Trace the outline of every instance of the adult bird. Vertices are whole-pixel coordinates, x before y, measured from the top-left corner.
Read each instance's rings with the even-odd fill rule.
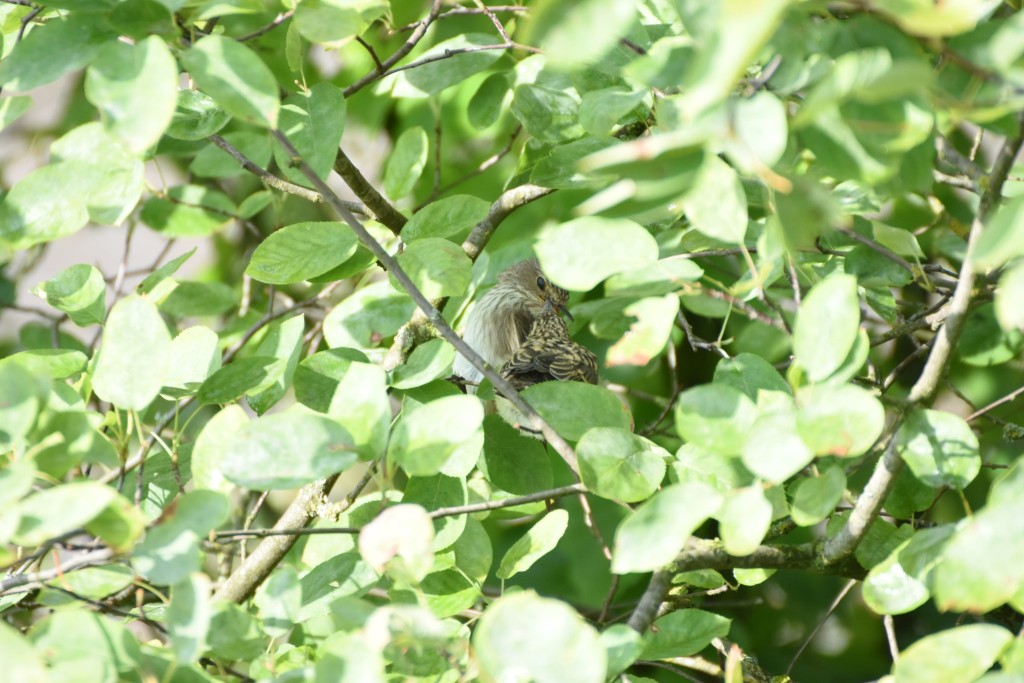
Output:
[[[526,338],[535,319],[539,316],[546,305],[573,318],[566,308],[568,293],[563,289],[552,284],[541,270],[536,259],[530,259],[513,264],[500,274],[496,285],[477,303],[468,316],[463,339],[493,368],[500,369],[512,356]],[[453,369],[454,374],[473,384],[479,383],[484,375],[459,353],[456,358]]]
[[[530,331],[523,343],[501,369],[502,375],[517,391],[541,382],[556,380],[563,381],[578,381],[596,384],[598,380],[597,359],[591,351],[570,338],[566,324],[549,303],[545,305],[541,313],[534,321]]]

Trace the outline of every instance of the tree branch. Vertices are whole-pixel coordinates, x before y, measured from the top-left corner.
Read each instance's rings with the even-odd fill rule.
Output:
[[[392,205],[371,185],[343,151],[339,148],[334,164],[334,169],[342,178],[355,195],[360,198],[373,213],[377,220],[387,227],[397,236],[401,231],[408,219]],[[333,197],[341,206],[345,206],[346,210],[351,211],[340,198]]]
[[[15,588],[23,587],[31,584],[44,583],[70,572],[89,567],[109,563],[115,556],[113,549],[105,548],[99,550],[83,553],[63,561],[52,568],[32,573],[27,573],[13,576],[0,581],[0,595],[5,594]]]
[[[323,197],[318,193],[278,177],[253,162],[221,136],[215,134],[208,137],[210,141],[229,155],[239,163],[242,168],[259,178],[267,185],[272,188],[286,193],[295,195],[314,203],[323,203]],[[366,207],[354,202],[348,202],[350,210],[355,213],[376,218]]]
[[[973,251],[989,214],[998,204],[1002,196],[1002,188],[1013,162],[1024,143],[1024,114],[1019,114],[1017,135],[1004,141],[992,170],[988,185],[980,200],[978,212],[971,226],[965,254],[958,281],[948,305],[948,313],[934,340],[924,368],[908,395],[909,403],[926,405],[931,403],[960,335],[971,303],[976,273],[972,261]],[[823,552],[823,560],[829,564],[837,562],[853,553],[879,512],[904,464],[896,449],[893,437],[860,495],[848,520],[838,534],[826,542]],[[892,429],[898,428],[899,417]]]
[[[410,36],[402,46],[389,57],[376,65],[374,69],[343,90],[346,100],[367,85],[382,77],[387,70],[407,55],[421,40],[429,27],[438,16],[443,5],[443,0],[434,0],[426,18],[418,23]]]

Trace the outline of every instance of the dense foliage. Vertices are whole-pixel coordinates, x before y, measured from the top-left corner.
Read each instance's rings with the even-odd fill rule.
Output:
[[[1014,164],[1024,138],[1024,18],[1013,1],[544,0],[513,6],[407,0],[3,0],[0,120],[7,151],[45,158],[8,166],[0,208],[0,297],[9,321],[0,364],[0,563],[0,677],[18,681],[541,681],[797,680],[996,683],[1024,679],[1024,479],[1020,395],[1024,390],[1024,168]],[[546,382],[514,395],[492,373],[473,395],[448,380],[466,311],[506,265],[535,254],[551,280],[571,292],[572,335],[599,355],[602,384]],[[45,255],[102,228],[122,264],[106,273],[88,260],[43,277]],[[144,235],[164,245],[135,273],[131,247]]]

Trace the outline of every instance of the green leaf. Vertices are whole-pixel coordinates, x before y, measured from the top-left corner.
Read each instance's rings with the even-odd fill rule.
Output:
[[[679,309],[679,297],[674,294],[667,294],[661,297],[644,298],[632,303],[622,311],[625,315],[636,319],[623,336],[608,349],[605,362],[608,368],[622,365],[645,366],[661,353],[669,342]]]
[[[242,427],[229,445],[221,463],[225,476],[238,485],[257,490],[267,490],[295,488],[319,478],[347,469],[356,460],[356,451],[352,438],[347,431],[333,420],[295,408],[283,412],[265,416],[249,422]]]
[[[850,384],[813,386],[802,388],[797,394],[797,426],[800,437],[816,455],[830,455],[849,457],[861,455],[869,450],[881,434],[885,426],[885,411],[879,400],[866,390]]]
[[[705,521],[717,512],[722,502],[721,495],[704,484],[685,483],[665,487],[629,515],[619,527],[616,533],[613,551],[612,570],[615,574],[638,573],[658,570],[672,562],[683,548],[690,535]]]
[[[184,89],[178,92],[176,108],[170,123],[166,130],[166,134],[170,137],[182,140],[202,140],[217,132],[230,121],[230,115],[218,107],[216,103],[208,96],[198,91]]]
[[[606,654],[596,631],[569,606],[556,600],[540,597],[530,591],[501,597],[485,610],[473,634],[472,643],[481,667],[486,676],[494,680],[528,679],[540,683],[604,683],[606,673]]]
[[[302,592],[297,571],[294,567],[281,564],[257,590],[254,602],[258,607],[263,626],[268,635],[278,636],[287,634],[299,620],[300,611],[302,603]]]
[[[266,638],[260,629],[257,620],[240,606],[226,601],[221,601],[216,604],[214,613],[208,630],[207,643],[213,656],[230,661],[236,660],[251,661],[260,656],[265,646]]]
[[[305,161],[321,179],[326,179],[332,168],[344,128],[346,117],[346,101],[342,92],[338,87],[328,82],[320,82],[307,91],[302,91],[287,98],[282,104],[279,126]],[[295,167],[282,146],[275,141],[274,155],[277,165],[290,181],[309,186],[309,181],[299,168]],[[299,6],[305,8],[306,2]]]
[[[1020,262],[1004,271],[1000,277],[995,293],[994,307],[997,320],[1004,330],[1008,331],[1016,329],[1024,331],[1024,307],[1020,306],[1019,302],[1024,301],[1024,262]]]
[[[694,655],[709,645],[713,639],[726,636],[729,632],[731,620],[725,617],[698,609],[683,609],[671,613],[656,620],[652,626],[651,633],[645,640],[641,658],[647,660],[655,660]]]
[[[79,374],[85,370],[88,360],[84,353],[76,350],[58,349],[43,349],[18,352],[0,361],[0,365],[10,362],[20,364],[35,375],[48,375],[54,379],[66,379]]]
[[[605,388],[577,382],[545,382],[528,387],[521,395],[562,437],[571,441],[579,441],[588,430],[597,427],[612,427],[628,430],[632,429],[632,417],[628,410],[618,398]]]
[[[658,296],[677,291],[689,283],[698,281],[704,274],[703,269],[692,260],[681,256],[662,259],[653,264],[612,275],[605,283],[605,292],[607,296]]]
[[[416,307],[407,295],[396,292],[390,283],[381,281],[360,289],[336,306],[325,318],[323,326],[324,337],[331,348],[346,347],[363,350],[372,349],[396,333],[409,319]]]
[[[388,507],[360,529],[358,544],[359,553],[363,560],[377,572],[385,573],[397,581],[410,584],[418,584],[426,576],[434,562],[434,553],[431,546],[434,540],[434,530],[430,516],[422,506],[413,504],[401,504]]]
[[[211,580],[204,574],[196,572],[192,574],[184,581],[175,585],[166,614],[166,623],[176,659],[182,665],[196,660],[205,650],[213,609],[209,598],[211,591]]]
[[[543,231],[535,249],[543,271],[557,284],[571,291],[588,291],[610,276],[654,264],[658,258],[658,246],[652,235],[640,225],[630,220],[590,216],[575,219]]]
[[[507,73],[494,73],[487,77],[474,94],[470,101],[467,113],[470,124],[478,130],[483,130],[495,124],[508,105],[510,97],[510,85]]]
[[[664,477],[669,453],[649,440],[619,428],[597,427],[586,432],[577,445],[576,451],[580,466],[580,477],[588,490],[600,496],[629,503],[645,500],[657,490]]]
[[[772,505],[765,496],[761,486],[752,486],[733,491],[725,500],[717,515],[724,550],[731,555],[739,557],[750,555],[758,548],[768,531],[772,520]]]
[[[1024,529],[1024,503],[1017,498],[991,503],[962,523],[942,553],[942,560],[934,570],[931,585],[936,605],[940,610],[986,612],[1014,598],[1024,584],[1024,549],[1019,542]]]
[[[290,284],[303,281],[324,273],[347,259],[355,253],[357,240],[351,229],[339,222],[303,222],[284,227],[268,236],[254,251],[246,272],[256,280],[270,284]]]
[[[676,429],[682,438],[702,448],[725,455],[737,455],[741,453],[757,414],[754,404],[747,396],[732,386],[712,384],[695,387],[685,391],[680,395],[675,408]]]
[[[479,466],[486,480],[499,489],[513,494],[522,495],[547,489],[553,487],[553,476],[550,458],[541,442],[523,435],[497,415],[485,415],[483,425],[485,438],[482,457]]]
[[[925,603],[930,595],[928,587],[929,577],[935,566],[941,561],[943,548],[953,532],[953,526],[945,526],[915,531],[912,537],[902,543],[890,553],[888,557],[872,567],[864,583],[864,598],[869,607],[880,614],[900,614],[910,612]]]
[[[250,392],[247,397],[247,404],[260,416],[280,400],[291,386],[292,378],[301,354],[303,337],[305,329],[305,316],[300,313],[277,323],[273,324],[268,332],[255,351],[258,356],[275,358],[284,363],[283,369],[273,383],[255,392]]]
[[[632,3],[613,0],[584,0],[566,5],[558,2],[541,3],[532,15],[528,28],[528,44],[538,44],[554,68],[568,70],[578,70],[595,62],[606,53],[616,46],[618,40],[626,35],[633,26],[636,8]]]
[[[69,531],[83,527],[94,519],[119,496],[114,489],[96,482],[74,482],[57,486],[31,495],[19,503],[16,508],[20,516],[20,522],[13,537],[15,544],[27,546],[36,546]]]
[[[735,171],[726,163],[714,155],[708,155],[698,176],[696,185],[686,194],[683,205],[687,218],[696,229],[707,236],[727,243],[742,244],[748,223],[746,196],[739,178]]]
[[[175,361],[169,364],[163,380],[164,393],[176,397],[187,396],[198,390],[204,381],[221,367],[221,356],[219,348],[219,339],[215,332],[203,326],[193,326],[182,331],[171,341],[169,355]]]
[[[469,195],[453,195],[430,203],[411,217],[402,230],[401,237],[406,244],[416,240],[431,237],[444,238],[459,241],[469,234],[470,230],[487,216],[490,206],[485,200]]]
[[[152,291],[151,296],[156,301],[161,312],[175,318],[215,316],[225,313],[237,305],[238,297],[230,286],[220,281],[203,282],[166,279]]]
[[[441,508],[465,505],[468,501],[469,492],[464,478],[440,474],[426,477],[410,477],[402,498],[402,503],[416,503],[430,512]],[[431,550],[438,552],[451,547],[462,536],[467,524],[467,515],[458,515],[438,518],[433,520],[435,535]]]
[[[363,33],[371,23],[385,14],[388,10],[388,3],[381,0],[304,0],[296,9],[294,21],[299,33],[311,42],[332,45],[338,45]]]
[[[427,134],[421,126],[405,130],[397,139],[393,150],[387,161],[382,182],[386,194],[394,200],[401,199],[412,192],[427,162],[429,145]]]
[[[205,380],[199,388],[195,398],[202,404],[224,404],[232,402],[247,393],[261,391],[277,380],[285,368],[285,362],[271,357],[253,356],[234,360],[229,364],[217,370]]]
[[[789,399],[767,408],[762,409],[751,427],[741,455],[743,463],[750,471],[772,483],[781,483],[801,470],[813,460],[814,455],[797,433],[797,419],[793,400]]]
[[[35,652],[43,654],[49,664],[49,681],[112,681],[140,670],[141,661],[140,647],[137,639],[125,626],[100,614],[84,610],[60,610],[35,623],[29,633]]]
[[[84,67],[101,47],[113,37],[99,17],[82,12],[76,12],[64,17],[52,17],[42,25],[34,28],[20,41],[0,65],[0,86],[8,90],[23,91],[33,90],[56,80],[64,74]]]
[[[102,540],[117,553],[128,552],[146,529],[147,520],[141,510],[122,496],[115,496],[111,502],[92,520],[84,525],[85,530],[89,533]]]
[[[208,489],[226,493],[231,491],[234,487],[225,477],[221,467],[221,463],[231,444],[248,422],[249,418],[241,407],[236,404],[227,406],[216,414],[204,425],[197,438],[192,453],[192,472],[196,489]]]
[[[996,660],[1013,639],[1013,635],[1003,627],[991,624],[967,624],[929,635],[922,638],[902,652],[893,667],[894,683],[929,683],[940,680],[946,683],[972,683],[992,667]]]
[[[963,489],[974,480],[981,468],[981,459],[977,437],[966,422],[957,415],[937,410],[915,410],[907,416],[896,435],[896,446],[899,454],[920,481],[935,488],[949,487]]]
[[[513,115],[519,120],[530,135],[543,142],[550,143],[567,142],[578,138],[585,132],[579,121],[579,96],[575,92],[548,87],[533,83],[520,83],[514,90],[510,109]]]
[[[616,125],[623,117],[637,109],[646,96],[646,92],[642,90],[631,91],[620,87],[614,87],[586,92],[583,96],[580,106],[580,123],[587,132],[598,137],[609,136]]]
[[[0,655],[6,663],[5,668],[5,675],[10,677],[10,680],[28,683],[46,683],[50,680],[47,669],[41,656],[32,646],[30,642],[25,638],[14,628],[5,623],[0,623]]]
[[[796,320],[794,332],[794,356],[812,382],[819,382],[826,379],[840,368],[856,341],[860,318],[856,279],[849,275],[834,273],[814,286],[803,301]]]
[[[763,90],[748,98],[740,98],[729,103],[734,109],[731,115],[731,123],[735,138],[726,141],[726,152],[735,167],[745,174],[755,174],[773,166],[781,159],[786,149],[789,136],[786,108],[782,101],[774,93]]]
[[[471,279],[472,262],[461,247],[448,240],[439,238],[424,238],[407,245],[397,258],[399,264],[424,296],[431,300],[447,296],[458,296],[465,293]],[[389,275],[394,289],[402,291],[394,277]]]
[[[67,313],[72,322],[81,327],[103,323],[106,312],[105,298],[106,294],[106,286],[102,273],[92,265],[78,264],[66,269],[53,278],[38,285],[34,290],[37,295],[46,299],[49,305],[63,312]]]
[[[970,313],[966,322],[957,347],[957,352],[961,360],[966,364],[979,367],[985,367],[1003,364],[1017,357],[1024,345],[1024,332],[1017,329],[1004,330],[998,321],[994,305],[986,302]]]
[[[416,347],[409,356],[405,363],[395,368],[391,380],[391,386],[396,389],[407,389],[417,387],[437,379],[449,376],[455,357],[455,350],[448,342],[442,339],[432,339]]]
[[[625,624],[616,624],[607,628],[601,635],[601,641],[605,648],[608,660],[608,675],[613,677],[625,670],[637,660],[642,650],[642,635]]]
[[[150,292],[163,280],[171,276],[196,252],[197,248],[195,246],[193,249],[175,258],[161,266],[145,277],[137,287],[137,294],[146,294]]]
[[[723,360],[715,366],[713,383],[734,387],[744,393],[752,400],[757,401],[759,392],[763,390],[786,393],[792,393],[790,387],[774,367],[760,356],[749,353],[740,353],[733,357]]]
[[[236,206],[225,194],[197,185],[180,185],[171,188],[166,192],[166,196],[154,196],[146,201],[141,210],[141,218],[147,226],[168,237],[205,237],[222,228],[235,216]]]
[[[821,476],[800,479],[792,488],[791,515],[795,523],[801,526],[813,526],[835,511],[835,507],[842,499],[846,484],[846,477],[842,468],[837,465],[826,468]]]
[[[566,531],[568,523],[568,512],[557,508],[544,516],[510,547],[503,558],[495,574],[498,579],[505,580],[529,569],[539,559],[553,550]]]
[[[178,70],[174,58],[161,37],[150,36],[132,45],[116,41],[107,42],[96,56],[86,74],[85,95],[103,114],[104,125],[135,153],[141,153],[154,145],[161,137],[173,117],[178,97]],[[145,111],[145,116],[140,116],[139,111]]]
[[[427,476],[435,474],[444,467],[445,463],[466,451],[475,452],[478,456],[483,444],[484,437],[482,429],[483,408],[479,400],[473,396],[456,395],[438,399],[419,406],[402,415],[392,433],[388,448],[388,459],[400,466],[411,476]]]
[[[492,34],[482,33],[464,33],[456,36],[435,45],[420,56],[417,61],[431,58],[440,58],[412,69],[404,73],[405,81],[423,94],[434,95],[449,87],[460,84],[473,75],[488,68],[502,57],[504,50],[480,50],[468,52],[460,52],[460,50],[477,48],[481,46],[492,46],[500,44],[500,40]]]
[[[218,35],[212,35],[201,39],[181,54],[181,61],[188,70],[198,87],[215,100],[226,112],[243,121],[272,128],[277,126],[280,103],[278,97],[278,84],[272,72],[257,54],[238,41]]]
[[[93,377],[93,389],[100,398],[124,409],[142,410],[150,404],[162,387],[167,365],[170,361],[171,338],[166,326],[157,309],[150,301],[134,295],[122,299],[112,308],[104,330]]]
[[[135,207],[143,188],[143,164],[97,123],[89,123],[73,129],[51,145],[50,163],[37,169],[18,181],[6,196],[0,208],[0,240],[9,242],[14,248],[22,249],[75,233],[89,222],[114,225],[122,222]]]
[[[377,365],[359,362],[352,362],[341,366],[336,373],[337,383],[330,396],[326,413],[349,432],[361,456],[365,459],[377,458],[384,453],[391,421],[391,410],[386,388],[387,384],[385,372]],[[296,370],[296,385],[298,386],[299,374]]]

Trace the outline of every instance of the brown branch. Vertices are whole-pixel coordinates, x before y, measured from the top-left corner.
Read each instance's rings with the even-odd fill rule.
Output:
[[[341,176],[353,193],[363,201],[379,222],[389,228],[396,236],[400,235],[401,231],[408,219],[392,205],[371,185],[343,151],[339,148],[334,164],[334,170]],[[343,206],[351,213],[351,209],[339,198],[335,197],[339,205]]]
[[[244,169],[259,178],[267,185],[272,188],[286,193],[295,195],[314,203],[323,203],[323,197],[318,193],[278,177],[253,162],[221,136],[215,134],[208,137],[210,141],[232,157]],[[376,218],[366,207],[350,201],[348,204],[351,212]]]
[[[476,260],[501,222],[514,211],[522,206],[552,193],[553,189],[530,184],[526,184],[504,191],[491,205],[486,217],[474,226],[470,234],[462,244],[463,250],[472,261]]]
[[[986,414],[993,409],[1003,404],[1011,402],[1024,393],[1024,385],[997,400],[975,411],[966,418],[966,422],[970,422]]]
[[[502,44],[477,45],[443,50],[444,52],[429,56],[402,66],[391,68],[380,77],[389,76],[399,72],[412,69],[459,55],[486,51],[516,49],[522,49],[529,52],[536,53],[541,52],[536,48],[514,43],[500,43]]]

